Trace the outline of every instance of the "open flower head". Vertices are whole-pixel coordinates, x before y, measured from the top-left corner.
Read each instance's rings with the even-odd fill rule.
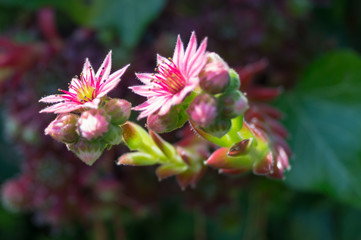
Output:
[[[199,80],[198,76],[204,65],[206,64],[207,58],[205,53],[207,44],[207,38],[205,38],[197,50],[197,40],[194,32],[193,32],[185,52],[183,44],[179,35],[174,52],[173,58],[167,59],[159,55],[157,57],[157,66],[155,74],[147,73],[140,73],[136,74],[139,79],[144,85],[130,87],[135,93],[148,98],[144,103],[133,108],[135,110],[141,111],[141,112],[138,118],[144,118],[159,110],[158,115],[164,115],[169,111],[172,106],[180,104],[186,96],[198,86]]]
[[[68,91],[59,89],[62,93],[48,96],[40,99],[40,102],[51,103],[56,103],[40,111],[41,112],[67,113],[84,107],[87,108],[97,108],[101,97],[105,96],[108,92],[115,88],[120,81],[120,77],[123,75],[129,64],[110,75],[111,65],[111,51],[110,51],[103,62],[96,74],[94,72],[88,59],[86,59],[82,72],[79,77],[75,76],[69,85]]]

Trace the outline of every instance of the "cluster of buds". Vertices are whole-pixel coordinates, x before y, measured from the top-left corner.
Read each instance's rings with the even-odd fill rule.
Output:
[[[190,120],[194,126],[216,137],[220,138],[229,132],[232,125],[231,120],[239,116],[243,115],[248,108],[248,99],[239,91],[240,81],[238,76],[218,54],[212,52],[206,54],[207,62],[199,75],[200,81],[199,85],[202,91],[193,101],[190,105],[187,111]]]
[[[45,97],[41,101],[51,103],[60,102],[41,111],[61,114],[46,128],[45,133],[62,142],[84,162],[91,165],[98,159],[104,150],[123,141],[132,152],[119,156],[118,164],[139,166],[160,165],[155,172],[160,180],[175,175],[181,187],[194,186],[202,175],[207,165],[217,168],[221,173],[236,174],[251,170],[256,174],[282,179],[284,170],[289,168],[288,159],[290,152],[286,152],[286,143],[281,140],[287,136],[285,129],[269,114],[259,116],[242,91],[245,91],[253,96],[252,90],[248,90],[250,75],[240,71],[243,87],[238,73],[234,70],[215,52],[206,52],[206,38],[197,49],[196,35],[193,33],[186,50],[179,36],[173,57],[168,59],[158,55],[156,73],[141,73],[135,74],[145,85],[129,87],[136,93],[147,97],[147,101],[133,109],[141,112],[137,119],[147,117],[148,132],[137,124],[127,121],[130,114],[131,104],[125,100],[108,98],[105,94],[115,87],[127,66],[110,75],[111,53],[109,53],[96,75],[87,59],[81,76],[73,79],[68,91],[59,90],[65,94]],[[191,138],[178,144],[171,144],[162,139],[157,133],[171,132],[183,126],[188,120],[193,129],[209,143],[204,144]],[[211,154],[208,150],[211,144],[220,146]],[[254,92],[259,94],[262,90]]]
[[[111,99],[104,102],[104,106],[98,109],[91,109],[81,112],[81,114],[67,113],[59,114],[49,125],[45,130],[45,134],[49,135],[58,141],[66,144],[69,150],[73,151],[82,161],[91,166],[101,155],[105,148],[110,148],[111,146],[120,144],[122,137],[122,125],[127,121],[130,115],[131,104],[127,101],[122,99]]]
[[[285,171],[290,169],[289,158],[291,154],[290,148],[285,140],[288,136],[287,130],[277,121],[283,116],[277,109],[267,104],[278,96],[281,91],[277,88],[260,87],[254,84],[255,75],[263,71],[267,66],[267,61],[262,60],[238,69],[237,70],[242,80],[241,90],[247,93],[247,95],[251,102],[249,109],[245,112],[244,117],[243,126],[241,131],[241,135],[249,137],[233,145],[226,146],[215,151],[207,160],[207,165],[218,168],[221,173],[230,174],[239,174],[251,170],[257,175],[264,175],[272,178],[283,179]],[[254,161],[256,155],[259,159]]]

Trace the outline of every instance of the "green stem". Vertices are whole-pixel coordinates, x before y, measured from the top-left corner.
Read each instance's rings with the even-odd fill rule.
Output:
[[[225,135],[228,136],[231,144],[232,145],[243,140],[239,133],[242,128],[243,124],[243,115],[241,115],[233,119],[232,120],[232,125],[230,131]]]

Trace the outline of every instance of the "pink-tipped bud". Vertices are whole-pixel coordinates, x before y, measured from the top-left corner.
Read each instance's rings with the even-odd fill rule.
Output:
[[[190,105],[188,109],[187,110],[189,117],[193,122],[199,126],[204,128],[209,126],[213,123],[217,116],[217,102],[215,98],[208,94],[201,94],[196,97]]]
[[[140,152],[130,152],[132,153],[127,153],[119,157],[117,163],[118,165],[122,165],[141,166],[146,166],[153,165],[158,163],[158,159],[151,155],[146,153]]]
[[[93,165],[93,164],[101,155],[105,147],[103,143],[94,141],[88,141],[84,139],[80,139],[77,143],[69,145],[68,146],[69,149],[76,154],[78,158],[79,158],[85,163],[88,165]]]
[[[231,119],[243,114],[248,108],[248,101],[247,99],[241,92],[237,91],[233,91],[228,93],[224,93],[220,98],[220,103],[223,108],[222,109],[222,114],[227,118]]]
[[[109,129],[107,133],[105,135],[103,139],[106,143],[106,144],[111,145],[118,145],[122,141],[122,137],[123,131],[121,127],[119,126],[115,126],[111,124],[108,127]]]
[[[81,114],[81,116],[78,121],[78,130],[81,136],[89,140],[96,138],[101,136],[108,131],[108,127],[109,123],[108,123],[106,114],[105,114],[104,110],[100,109],[91,109],[87,111],[86,111]]]
[[[78,138],[79,137],[76,131],[76,124],[79,117],[75,114],[67,113],[66,114],[62,114],[58,115],[56,119],[51,122],[45,130],[45,135],[49,135],[59,142],[67,143],[71,143],[75,142]]]
[[[207,62],[203,69],[199,74],[200,80],[200,85],[203,90],[212,94],[222,93],[227,87],[229,83],[229,67],[225,61],[217,54],[213,52],[207,54]]]
[[[147,119],[147,127],[155,132],[160,133],[164,133],[169,132],[175,129],[182,127],[187,120],[186,116],[185,118],[185,113],[175,107],[172,107],[168,113],[164,115],[161,116],[156,113],[149,115]]]
[[[123,124],[129,119],[131,111],[131,103],[125,100],[121,99],[111,99],[105,104],[104,109],[106,112],[111,118],[111,123],[115,125],[121,125]]]

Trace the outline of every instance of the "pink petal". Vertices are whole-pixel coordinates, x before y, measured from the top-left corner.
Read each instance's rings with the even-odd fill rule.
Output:
[[[181,62],[184,56],[184,49],[183,42],[181,40],[180,35],[178,35],[177,40],[177,41],[173,56],[173,62],[178,66],[182,65],[181,64]]]
[[[164,115],[169,112],[169,111],[173,104],[172,105],[172,101],[167,101],[167,103],[166,101],[160,109],[159,114],[160,115]]]
[[[183,60],[184,60],[182,64],[181,71],[182,69],[185,74],[188,71],[187,68],[188,65],[190,60],[191,60],[191,56],[195,53],[197,46],[197,42],[195,34],[195,32],[193,31],[190,39],[186,49],[185,55]]]
[[[110,50],[103,62],[101,66],[98,70],[95,76],[97,80],[102,81],[102,79],[107,79],[109,76],[111,69],[111,65],[112,59],[111,57],[112,51]]]
[[[101,97],[105,95],[110,91],[115,88],[120,81],[121,80],[120,78],[124,73],[129,66],[130,64],[126,65],[126,66],[110,75],[106,82],[102,84],[100,88],[100,92],[97,97]]]
[[[72,78],[71,83],[70,85],[76,87],[74,88],[79,88],[81,85],[82,87],[82,85],[79,80],[80,79],[74,78]],[[72,88],[69,88],[69,92],[76,94],[78,93]]]
[[[138,120],[145,117],[146,117],[155,112],[167,101],[167,99],[163,97],[157,97],[155,98],[151,98],[149,99],[145,102],[140,105],[133,108],[131,109],[136,110],[144,111],[138,116]]]
[[[196,85],[187,85],[182,91],[176,94],[172,97],[172,105],[176,105],[181,103],[188,93],[194,90]]]
[[[83,106],[84,107],[92,108],[97,109],[100,103],[100,99],[98,98],[96,98],[91,101],[84,103]]]
[[[133,86],[128,88],[131,89],[132,89],[134,93],[135,93],[142,96],[146,97],[150,97],[152,96],[159,95],[155,92],[148,89],[150,89],[150,86],[146,85],[140,85],[138,86]]]
[[[76,103],[70,102],[62,102],[53,105],[41,110],[40,113],[44,112],[51,113],[49,112],[59,113],[56,111],[61,110],[63,114],[65,112],[70,112],[76,109],[74,108],[79,106],[79,108],[82,106]]]
[[[187,66],[187,70],[186,74],[188,77],[197,76],[202,69],[205,64],[206,64],[207,58],[205,54],[207,46],[207,38],[205,38],[202,42],[196,53],[193,55],[190,61]]]
[[[85,79],[88,83],[92,83],[93,79],[95,75],[94,74],[94,70],[92,68],[88,58],[87,57],[83,67],[82,73]]]
[[[137,78],[143,83],[147,85],[151,84],[151,81],[155,79],[156,79],[154,74],[146,73],[136,73]]]
[[[170,62],[168,59],[158,54],[157,55],[157,65],[159,65],[167,63],[169,64]]]
[[[58,94],[54,95],[50,95],[40,99],[39,102],[50,103],[54,103],[62,101],[66,101],[64,100],[66,99],[62,98],[63,94],[59,95],[61,94]]]
[[[68,113],[76,110],[83,107],[81,106],[83,105],[79,105],[75,104],[76,105],[72,105],[64,106],[64,107],[59,109],[54,112],[54,113],[58,114],[63,113]]]

